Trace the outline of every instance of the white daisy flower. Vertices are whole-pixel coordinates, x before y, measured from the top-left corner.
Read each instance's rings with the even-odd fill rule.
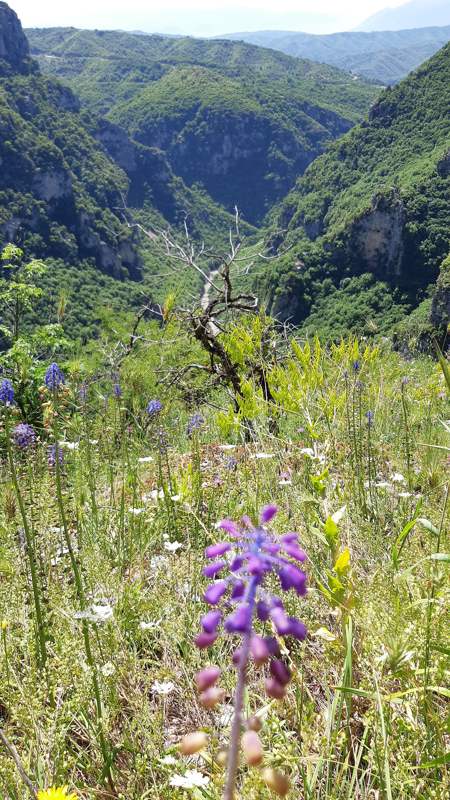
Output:
[[[151,687],[153,691],[157,694],[162,696],[166,696],[173,692],[176,688],[174,683],[170,681],[165,682],[155,681]]]

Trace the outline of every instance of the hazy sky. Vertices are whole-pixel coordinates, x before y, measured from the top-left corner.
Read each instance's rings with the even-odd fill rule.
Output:
[[[156,32],[179,33],[198,35],[212,35],[236,31],[257,30],[267,28],[304,31],[322,33],[352,29],[373,13],[387,6],[396,7],[404,4],[408,0],[183,0],[106,0],[58,0],[7,0],[21,18],[24,27],[72,26],[89,28],[137,30]]]

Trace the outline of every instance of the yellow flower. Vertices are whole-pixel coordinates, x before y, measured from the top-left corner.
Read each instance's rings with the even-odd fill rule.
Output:
[[[67,794],[68,787],[66,786],[55,788],[53,787],[46,790],[38,791],[38,800],[77,800],[77,796],[75,793]]]
[[[6,630],[9,624],[7,620],[6,619],[2,619],[4,620],[1,620],[0,625],[1,630]]]

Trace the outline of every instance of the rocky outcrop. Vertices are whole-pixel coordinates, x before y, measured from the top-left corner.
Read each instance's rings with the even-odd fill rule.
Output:
[[[401,198],[394,192],[391,197],[375,195],[372,200],[372,208],[355,222],[352,231],[351,238],[356,247],[358,258],[362,259],[362,272],[369,272],[384,278],[397,277],[401,275],[404,252],[404,229],[406,221],[406,211]]]
[[[436,329],[441,330],[446,333],[450,323],[450,256],[443,262],[432,301],[431,316],[431,322]]]
[[[29,57],[29,46],[17,14],[4,2],[0,0],[0,75],[6,71],[4,63],[2,68],[2,61],[11,68],[13,72],[29,72],[31,68],[31,63]]]

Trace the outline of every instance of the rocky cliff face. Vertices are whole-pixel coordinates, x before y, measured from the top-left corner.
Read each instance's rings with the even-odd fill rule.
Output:
[[[81,114],[79,102],[70,89],[40,75],[38,67],[29,57],[28,44],[16,14],[0,0],[0,247],[9,241],[19,244],[30,255],[59,257],[72,264],[84,258],[93,259],[99,269],[117,278],[140,277],[140,262],[131,233],[113,209],[120,207],[129,185],[125,172],[106,155],[105,150],[91,135]],[[127,137],[124,133],[118,144],[124,166],[139,169],[132,161],[132,146],[125,147]]]
[[[29,72],[31,68],[31,63],[29,57],[29,47],[28,42],[23,32],[21,24],[17,15],[6,3],[0,0],[0,61],[6,62],[2,65],[0,62],[0,75],[7,71],[6,65],[15,72]]]
[[[356,254],[363,266],[363,270],[384,278],[400,277],[404,253],[404,229],[406,221],[406,213],[404,205],[400,198],[396,196],[390,199],[377,195],[372,200],[372,208],[362,217],[356,221],[353,227],[353,236],[356,247]]]

